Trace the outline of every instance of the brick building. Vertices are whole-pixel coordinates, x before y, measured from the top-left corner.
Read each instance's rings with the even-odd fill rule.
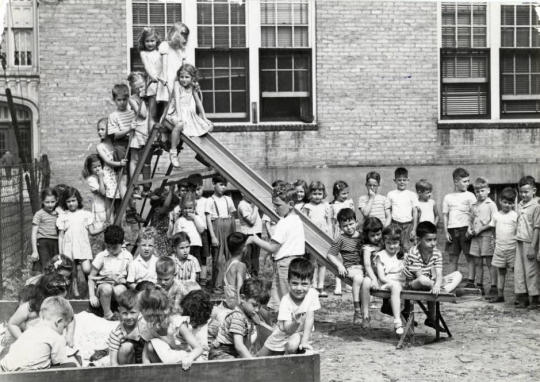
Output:
[[[19,97],[15,100],[27,116],[28,141],[34,155],[48,153],[53,171],[52,182],[69,183],[82,190],[86,188],[80,175],[83,159],[94,151],[98,140],[95,128],[97,120],[113,111],[110,90],[113,84],[124,80],[131,69],[140,67],[135,41],[143,25],[153,25],[164,35],[171,23],[182,20],[191,30],[187,53],[198,66],[206,113],[216,124],[216,137],[268,180],[302,178],[308,180],[321,179],[329,188],[336,179],[348,181],[355,201],[363,191],[364,176],[370,170],[379,170],[383,178],[382,194],[392,189],[393,171],[397,165],[409,168],[412,190],[417,179],[429,178],[435,186],[434,197],[438,202],[452,189],[451,172],[457,165],[467,168],[473,177],[486,176],[497,190],[527,174],[540,178],[540,58],[539,18],[532,4],[327,0],[168,0],[13,0],[8,8],[8,23],[2,48],[8,55],[7,83]],[[4,79],[0,79],[0,120],[5,115]],[[0,131],[0,152],[9,144]],[[193,159],[186,159],[186,167],[195,166]],[[10,121],[0,121],[0,129]]]

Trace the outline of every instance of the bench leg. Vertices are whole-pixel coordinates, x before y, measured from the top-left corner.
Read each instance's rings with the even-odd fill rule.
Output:
[[[453,336],[452,335],[440,312],[440,304],[438,301],[436,304],[436,310],[437,318],[441,323],[443,327],[446,331],[447,335],[449,338]]]
[[[404,317],[405,316],[401,315],[401,320],[406,322],[404,332],[400,337],[400,338],[396,347],[397,349],[401,349],[405,340],[410,333],[411,337],[411,344],[414,344],[415,337],[414,326],[414,319],[415,319],[414,315],[413,302],[411,302],[408,319],[405,321]]]

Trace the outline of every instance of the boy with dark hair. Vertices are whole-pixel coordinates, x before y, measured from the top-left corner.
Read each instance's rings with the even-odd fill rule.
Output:
[[[520,179],[518,184],[521,200],[518,206],[517,212],[518,216],[517,220],[516,243],[516,257],[514,277],[515,291],[518,304],[517,308],[527,308],[531,310],[540,308],[538,282],[538,270],[537,259],[540,225],[540,208],[539,199],[535,196],[536,190],[536,184],[535,179],[531,176],[525,176]],[[531,300],[529,303],[529,296]]]
[[[224,195],[228,182],[224,177],[218,174],[213,177],[212,181],[214,189],[214,194],[207,200],[206,213],[207,227],[209,235],[211,239],[212,265],[212,287],[214,293],[223,293],[223,281],[225,273],[225,265],[230,256],[226,241],[227,236],[236,231],[235,225],[235,221],[232,215],[236,210],[232,199],[228,196]]]
[[[264,241],[257,236],[250,236],[246,244],[254,244],[266,251],[273,254],[273,278],[270,301],[267,307],[275,311],[279,308],[281,300],[289,291],[288,274],[289,264],[296,258],[302,257],[305,252],[305,236],[302,222],[297,214],[294,206],[297,198],[295,187],[289,183],[283,183],[274,187],[272,194],[272,204],[277,215],[282,218],[277,223],[275,227],[274,233],[269,242]]]
[[[315,313],[320,307],[319,297],[317,291],[310,287],[312,276],[313,278],[314,268],[310,261],[302,258],[296,258],[290,262],[288,273],[288,280],[290,291],[282,300],[279,308],[277,328],[273,332],[266,341],[263,347],[258,354],[259,357],[285,354],[295,354],[300,351],[313,350],[309,342],[311,334],[314,329]]]
[[[410,249],[406,255],[404,261],[404,274],[406,279],[406,283],[414,290],[427,290],[436,296],[442,291],[448,293],[454,291],[461,281],[463,277],[459,271],[455,271],[443,277],[442,272],[442,253],[436,248],[437,240],[437,228],[432,222],[422,222],[418,224],[416,232],[418,244]],[[440,331],[446,331],[438,325],[436,318],[435,302],[428,302],[428,316],[424,325],[435,328]]]
[[[129,265],[133,260],[132,254],[122,247],[124,240],[124,231],[121,226],[111,225],[105,229],[104,236],[105,250],[97,254],[92,263],[92,269],[88,281],[88,287],[90,298],[90,304],[94,307],[102,306],[105,320],[113,320],[113,313],[111,310],[111,299],[117,299],[126,289],[127,277]]]
[[[501,210],[495,213],[489,225],[494,228],[495,245],[495,249],[492,262],[492,266],[498,270],[497,292],[498,296],[487,299],[491,303],[497,303],[504,302],[504,290],[506,278],[507,268],[513,269],[515,263],[516,241],[517,214],[514,210],[515,202],[517,195],[516,191],[511,188],[505,188],[501,193],[499,199],[501,206]]]
[[[483,284],[483,261],[485,258],[490,275],[491,286],[488,295],[493,296],[497,294],[497,269],[491,265],[493,254],[495,247],[493,232],[490,222],[497,211],[496,205],[489,197],[490,189],[487,179],[480,177],[474,181],[474,188],[477,199],[477,203],[473,208],[473,222],[468,231],[470,237],[472,237],[471,242],[470,255],[474,257],[476,270],[478,276],[479,282],[477,286],[481,291],[483,296],[485,292]]]
[[[337,215],[337,219],[342,234],[334,240],[327,254],[328,260],[335,265],[338,269],[340,277],[346,277],[352,280],[352,287],[354,310],[353,324],[358,324],[362,322],[362,317],[361,306],[363,306],[365,317],[369,316],[369,294],[366,301],[361,299],[360,292],[364,277],[363,256],[361,255],[362,237],[356,229],[357,222],[355,212],[349,208],[342,208]],[[341,253],[342,260],[338,257]]]
[[[431,197],[432,192],[433,188],[432,184],[426,179],[422,179],[417,182],[415,186],[418,197],[418,207],[419,213],[418,222],[428,221],[432,223],[437,226],[439,222],[439,215],[436,203]]]
[[[470,180],[470,175],[464,168],[458,168],[453,172],[454,192],[445,196],[443,200],[443,210],[444,230],[447,242],[446,246],[446,250],[449,254],[449,266],[450,272],[457,271],[459,256],[462,250],[468,262],[468,278],[466,287],[474,289],[475,267],[474,257],[470,256],[470,247],[471,243],[468,230],[472,223],[472,209],[476,202],[476,197],[472,193],[467,191]]]
[[[117,328],[110,333],[108,342],[111,366],[131,364],[142,364],[142,353],[144,346],[144,342],[139,333],[139,311],[137,307],[138,298],[138,292],[134,290],[127,290],[118,297],[118,304],[119,318],[120,322]]]
[[[386,221],[385,226],[393,225],[401,229],[401,246],[404,252],[408,251],[415,238],[415,232],[418,221],[418,198],[414,192],[406,189],[409,181],[407,169],[400,167],[395,170],[395,176],[394,181],[398,189],[390,191],[387,195],[385,208],[390,210],[391,218]]]
[[[359,198],[358,207],[363,214],[364,220],[370,217],[376,217],[384,224],[391,219],[390,214],[390,210],[385,207],[387,198],[384,196],[377,193],[381,183],[380,174],[374,171],[370,171],[366,176],[366,181],[365,185],[367,190],[367,195],[364,195]]]

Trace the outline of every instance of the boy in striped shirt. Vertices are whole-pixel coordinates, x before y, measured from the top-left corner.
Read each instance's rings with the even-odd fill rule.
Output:
[[[357,222],[356,215],[352,209],[348,208],[342,208],[337,215],[337,219],[341,231],[341,235],[335,239],[327,254],[328,260],[334,264],[338,269],[340,277],[346,277],[352,280],[352,287],[354,310],[353,324],[358,324],[362,322],[361,303],[361,299],[360,292],[364,276],[363,258],[361,255],[362,237],[356,229]],[[366,318],[369,314],[368,309],[369,307],[369,294],[367,300],[362,302],[365,307]],[[341,253],[341,259],[338,257]]]
[[[450,293],[458,286],[462,279],[461,273],[457,271],[443,277],[442,272],[442,253],[436,248],[437,240],[437,228],[433,223],[425,221],[418,224],[416,231],[418,244],[410,249],[405,258],[404,271],[406,282],[413,290],[418,290],[429,291],[436,296],[441,292]],[[436,318],[435,302],[428,302],[428,316],[424,324],[445,333],[445,330],[440,327]]]
[[[118,306],[120,323],[117,328],[111,332],[108,341],[111,366],[131,364],[142,364],[142,353],[144,346],[144,342],[139,333],[139,319],[140,315],[137,306],[137,298],[138,292],[134,290],[127,290],[120,295],[118,299]]]

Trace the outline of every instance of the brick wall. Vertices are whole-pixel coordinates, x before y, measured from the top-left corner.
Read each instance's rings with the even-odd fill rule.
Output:
[[[539,129],[463,129],[442,130],[437,127],[438,82],[437,3],[417,2],[368,2],[353,0],[316,0],[317,131],[216,133],[216,137],[249,165],[272,179],[272,173],[288,178],[287,174],[308,174],[317,177],[318,169],[337,167],[344,169],[343,174],[364,174],[370,168],[393,168],[399,165],[412,167],[427,166],[436,172],[437,166],[458,164],[463,165],[507,163],[538,163]],[[112,84],[125,78],[127,65],[125,1],[108,0],[65,0],[55,6],[39,5],[41,83],[40,96],[42,147],[50,156],[54,172],[53,182],[64,182],[85,189],[79,174],[84,157],[96,148],[95,122],[114,109],[108,102]],[[185,168],[196,166],[194,159],[186,159]],[[162,161],[157,172],[164,172],[168,161]]]
[[[96,132],[96,123],[102,117],[107,116],[114,108],[110,102],[112,85],[126,77],[127,60],[126,39],[126,2],[117,0],[63,0],[56,5],[40,4],[38,8],[39,19],[40,87],[40,135],[42,151],[50,156],[52,171],[52,184],[60,182],[75,186],[87,196],[86,187],[80,174],[85,157],[94,151],[99,139]]]

